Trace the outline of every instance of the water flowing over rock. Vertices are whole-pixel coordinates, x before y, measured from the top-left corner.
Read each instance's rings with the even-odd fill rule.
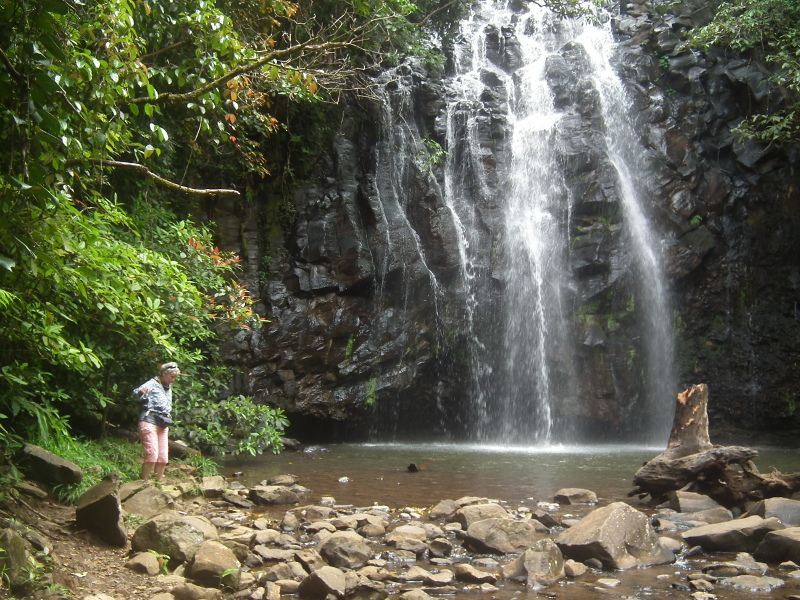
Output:
[[[295,191],[291,201],[292,222],[280,224],[273,190],[258,190],[255,203],[217,207],[222,246],[246,255],[246,271],[269,323],[264,329],[238,333],[222,350],[228,361],[243,367],[237,390],[286,409],[298,429],[318,436],[318,418],[340,426],[339,433],[396,437],[445,432],[448,436],[522,443],[583,439],[652,441],[664,435],[678,381],[703,379],[722,401],[711,407],[714,417],[759,426],[797,426],[796,376],[786,369],[800,359],[797,289],[798,220],[790,207],[798,203],[791,167],[797,151],[739,141],[730,131],[750,107],[783,106],[784,99],[768,85],[765,69],[749,56],[691,49],[685,42],[687,28],[707,22],[713,12],[680,2],[661,12],[644,0],[633,0],[603,28],[559,20],[524,3],[481,2],[444,49],[449,60],[443,73],[412,57],[372,75],[377,102],[351,100],[343,108],[331,146],[322,150],[315,179]]]

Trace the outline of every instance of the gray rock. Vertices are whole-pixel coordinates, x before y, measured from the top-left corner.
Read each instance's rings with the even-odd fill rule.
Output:
[[[795,500],[787,498],[780,498],[776,497],[760,501],[743,516],[758,515],[765,519],[773,517],[779,519],[784,526],[789,527],[793,527],[800,526],[800,500]]]
[[[207,588],[199,586],[189,582],[184,582],[170,589],[170,593],[174,596],[175,600],[222,600],[223,596],[219,589]]]
[[[564,556],[582,562],[592,558],[599,560],[605,568],[624,570],[633,567],[674,562],[674,554],[662,546],[646,515],[622,502],[617,502],[594,510],[572,527],[559,534],[555,541]]]
[[[760,577],[752,575],[738,575],[738,576],[720,579],[717,584],[721,587],[728,587],[740,590],[745,590],[751,592],[768,592],[784,585],[784,581],[780,579],[772,577]]]
[[[551,585],[565,576],[565,572],[563,555],[553,540],[546,538],[537,542],[503,569],[503,574],[506,578],[519,580],[525,582],[528,588],[533,589]]]
[[[428,517],[432,520],[449,520],[454,516],[459,507],[454,500],[442,500],[428,511]]]
[[[122,507],[126,513],[137,515],[145,519],[149,519],[160,513],[175,507],[174,502],[170,496],[154,486],[146,486],[139,491],[128,498],[122,505]]]
[[[764,538],[768,532],[783,529],[783,525],[776,518],[764,519],[756,515],[722,523],[706,525],[689,530],[682,534],[683,539],[690,545],[697,545],[708,551],[739,552],[753,552]]]
[[[728,577],[732,574],[737,575],[750,575],[761,576],[766,574],[768,570],[768,565],[762,562],[757,562],[752,555],[743,552],[738,553],[735,560],[715,563],[708,565],[703,568],[703,573],[709,573],[713,575],[724,572]]]
[[[418,581],[430,586],[442,586],[449,585],[454,579],[454,573],[447,569],[434,573],[427,570],[417,565],[413,565],[406,571],[399,576],[400,581],[413,582]]]
[[[120,546],[126,545],[128,541],[122,515],[122,508],[120,504],[118,495],[119,485],[119,474],[113,473],[91,487],[79,498],[76,508],[76,523],[79,527],[87,529],[111,545]]]
[[[595,504],[597,503],[597,496],[594,491],[580,488],[562,488],[555,493],[554,498],[554,502],[564,505],[572,505]]]
[[[692,492],[682,491],[676,491],[669,496],[669,507],[674,510],[681,513],[693,513],[715,509],[722,508],[720,504],[715,501],[708,496]]]
[[[434,600],[431,596],[421,589],[416,588],[403,593],[399,596],[400,600]]]
[[[299,496],[288,488],[283,486],[254,486],[249,493],[249,499],[259,505],[276,505],[297,504],[299,501]]]
[[[355,569],[365,566],[370,559],[372,552],[366,540],[355,532],[349,531],[337,531],[321,544],[318,549],[319,553],[330,566]]]
[[[267,480],[267,485],[274,486],[281,486],[290,487],[298,483],[299,478],[297,476],[290,474],[282,474],[271,478]]]
[[[152,552],[140,552],[124,563],[124,567],[129,569],[135,572],[147,574],[152,576],[157,574],[161,571],[162,565],[162,560]]]
[[[537,521],[518,521],[507,518],[492,518],[475,521],[468,527],[464,541],[464,545],[473,551],[480,552],[517,553],[533,546],[536,541],[542,534],[547,532],[546,528]]]
[[[579,577],[583,575],[588,571],[588,567],[585,564],[569,559],[564,562],[564,571],[566,576],[570,578],[575,578]]]
[[[464,563],[460,563],[454,566],[454,573],[457,580],[469,583],[495,583],[497,580],[497,576],[493,573],[479,569],[469,564]]]
[[[385,538],[385,542],[391,545],[395,544],[401,540],[410,538],[422,541],[427,540],[427,532],[423,527],[415,525],[400,525],[391,531]]]
[[[195,516],[183,516],[174,512],[167,512],[157,516],[138,527],[134,533],[131,543],[133,549],[139,551],[153,550],[161,554],[169,556],[171,563],[180,563],[191,559],[205,540],[218,539],[218,532],[207,518]]]
[[[66,460],[38,446],[25,444],[22,449],[20,455],[17,459],[17,466],[25,473],[28,478],[50,485],[59,484],[79,484],[83,478],[83,472],[76,464]]]
[[[755,550],[754,555],[756,559],[768,562],[774,562],[789,561],[800,562],[800,527],[790,527],[785,529],[768,532]]]
[[[345,574],[339,569],[332,566],[325,566],[316,570],[301,582],[298,588],[298,593],[301,598],[307,598],[313,600],[323,600],[330,594],[340,598],[344,597],[346,589],[346,581]]]
[[[695,512],[685,513],[676,513],[669,518],[675,523],[684,524],[689,524],[695,522],[700,522],[706,524],[722,523],[733,519],[732,512],[721,506],[720,507]]]
[[[228,488],[227,484],[224,477],[220,475],[215,475],[213,476],[207,476],[203,477],[201,487],[203,496],[209,498],[220,498]]]
[[[217,587],[226,586],[237,590],[240,579],[240,563],[232,551],[222,543],[214,540],[207,540],[201,544],[194,555],[189,568],[189,574],[197,583],[209,587]]]
[[[29,575],[30,562],[33,556],[29,543],[18,533],[10,529],[0,530],[0,549],[4,552],[0,553],[0,570],[3,574],[3,584],[9,586],[11,591],[17,594],[28,594],[32,589],[32,581]]]
[[[465,506],[456,511],[454,518],[465,530],[473,523],[480,520],[492,518],[510,518],[509,514],[501,505],[494,503],[483,503],[479,504],[473,504]]]

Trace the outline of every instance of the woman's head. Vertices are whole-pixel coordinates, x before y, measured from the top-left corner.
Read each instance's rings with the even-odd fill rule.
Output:
[[[169,362],[161,365],[159,369],[160,373],[160,379],[164,382],[168,384],[174,382],[181,373],[176,362]]]

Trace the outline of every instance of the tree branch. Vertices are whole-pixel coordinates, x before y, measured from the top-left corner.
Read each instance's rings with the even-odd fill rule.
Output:
[[[0,47],[0,60],[6,67],[10,74],[17,83],[24,84],[24,80],[20,74],[16,70],[11,62],[7,56]]]
[[[143,55],[138,58],[138,60],[143,62],[147,59],[154,58],[159,55],[184,45],[189,42],[186,40],[182,40],[148,54]]]
[[[272,51],[260,59],[233,69],[224,75],[190,92],[179,94],[167,93],[159,95],[157,98],[141,97],[130,100],[131,104],[140,104],[147,103],[159,105],[170,105],[194,100],[207,93],[225,84],[238,76],[263,66],[271,62],[296,53],[300,51],[309,52],[321,52],[340,49],[352,46],[352,42],[331,42],[320,44],[301,43],[286,49]]]
[[[103,167],[119,168],[133,170],[154,181],[160,185],[169,189],[197,196],[240,196],[240,192],[233,189],[204,189],[192,188],[181,185],[166,179],[154,173],[141,164],[135,163],[98,159],[71,159],[66,162],[67,166],[77,165],[86,162]]]
[[[433,16],[440,12],[445,10],[460,1],[458,0],[452,0],[444,5],[434,10],[427,15],[419,22],[414,24],[415,26],[420,27],[424,26]]]

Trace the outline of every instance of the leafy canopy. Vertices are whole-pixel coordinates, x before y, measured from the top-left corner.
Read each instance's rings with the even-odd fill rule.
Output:
[[[786,107],[773,113],[752,115],[735,130],[743,137],[768,142],[787,144],[797,143],[800,139],[800,6],[797,0],[741,0],[721,4],[713,21],[693,33],[692,44],[707,48],[718,44],[762,58],[773,67],[771,83],[783,91]]]
[[[255,452],[279,447],[279,434],[287,423],[279,410],[254,405],[249,397],[228,397],[233,373],[219,361],[219,342],[243,328],[260,326],[250,289],[240,280],[239,258],[216,249],[212,223],[198,219],[221,201],[252,197],[285,158],[270,143],[290,127],[279,118],[296,107],[335,102],[341,93],[358,88],[357,72],[384,56],[419,43],[420,23],[446,30],[466,4],[463,0],[361,0],[292,2],[288,0],[103,0],[7,0],[0,5],[0,382],[0,432],[6,441],[13,436],[69,438],[69,424],[91,429],[93,423],[133,421],[130,390],[152,374],[156,363],[176,359],[193,378],[184,385],[185,416],[180,432],[214,450]],[[175,415],[181,424],[179,392]]]

